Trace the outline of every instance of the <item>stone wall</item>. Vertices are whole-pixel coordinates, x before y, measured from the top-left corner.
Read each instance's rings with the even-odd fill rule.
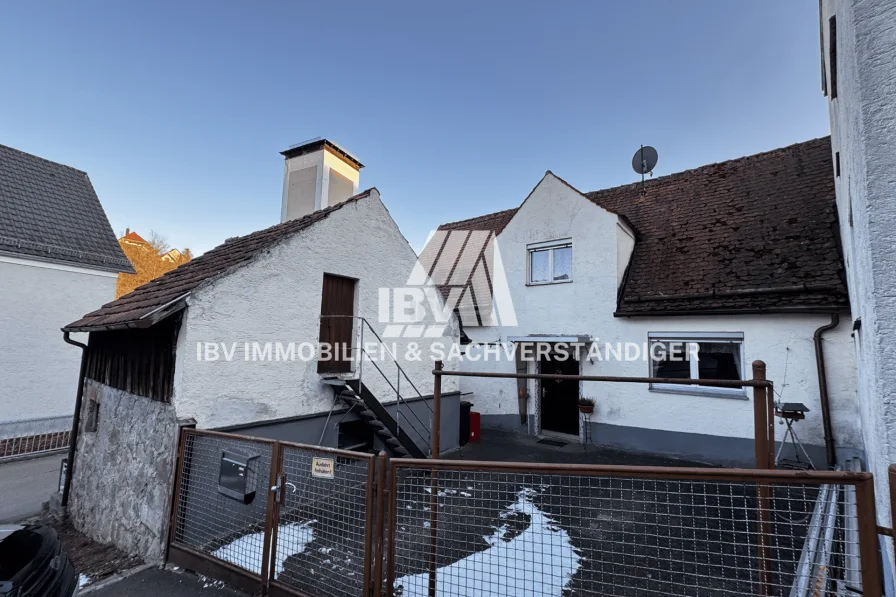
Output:
[[[170,494],[174,476],[178,427],[173,406],[112,388],[91,380],[86,380],[78,444],[71,490],[69,514],[75,527],[98,542],[111,543],[130,554],[138,555],[148,561],[160,561],[163,556],[170,509]],[[97,405],[96,431],[89,431],[92,403]]]

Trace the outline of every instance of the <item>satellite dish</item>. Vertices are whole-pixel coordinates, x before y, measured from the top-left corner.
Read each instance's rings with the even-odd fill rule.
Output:
[[[636,173],[643,175],[652,173],[658,161],[658,153],[652,146],[642,146],[634,155],[632,161],[632,167]]]

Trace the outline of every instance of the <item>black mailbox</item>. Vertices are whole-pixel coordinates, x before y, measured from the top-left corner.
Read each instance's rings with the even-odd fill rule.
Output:
[[[258,456],[249,456],[227,451],[222,451],[218,488],[220,494],[239,501],[245,504],[250,504],[256,495],[257,468]]]

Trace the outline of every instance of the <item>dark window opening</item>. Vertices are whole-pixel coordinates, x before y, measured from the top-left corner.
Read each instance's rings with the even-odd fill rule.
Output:
[[[837,97],[838,88],[837,83],[837,42],[836,17],[832,16],[829,20],[829,50],[830,72],[829,80],[830,86],[830,97],[832,100]]]
[[[341,422],[338,426],[339,433],[338,436],[338,448],[341,449],[362,452],[373,452],[374,446],[374,432],[364,421],[360,420]]]
[[[85,432],[96,432],[98,427],[99,417],[99,404],[96,400],[92,398],[88,400],[87,407],[87,411],[85,417]]]
[[[841,172],[840,159],[840,152],[836,152],[835,155],[835,173],[836,177],[840,177]]]

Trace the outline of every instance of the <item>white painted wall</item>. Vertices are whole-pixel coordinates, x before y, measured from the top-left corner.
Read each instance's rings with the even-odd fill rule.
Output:
[[[896,369],[893,365],[896,355],[896,254],[892,249],[896,240],[896,153],[893,149],[896,132],[896,4],[890,0],[825,0],[822,4],[822,31],[826,72],[830,75],[828,22],[831,15],[837,15],[838,97],[829,101],[833,152],[840,152],[841,174],[836,180],[837,199],[853,317],[862,319],[861,329],[855,333],[855,349],[858,371],[858,392],[868,470],[875,473],[879,516],[882,524],[890,524],[886,467],[896,461]]]
[[[0,352],[0,421],[13,421],[73,414],[82,350],[63,342],[61,328],[115,298],[117,274],[15,257],[0,257]],[[86,343],[86,334],[73,334],[71,338]]]
[[[317,342],[323,275],[329,273],[357,279],[356,314],[367,318],[381,334],[386,324],[378,324],[378,288],[405,287],[417,258],[374,190],[370,197],[347,205],[239,269],[198,290],[192,295],[178,342],[174,403],[179,417],[193,417],[203,429],[329,411],[333,402],[333,390],[321,383],[315,362],[245,362],[240,352],[233,361],[199,362],[196,355],[196,342]],[[404,358],[410,341],[424,347],[426,340],[396,340],[400,362],[422,394],[432,394],[432,360],[411,361]],[[363,380],[384,403],[392,400],[391,390],[369,361],[363,365]],[[393,383],[397,373],[393,360],[378,363]],[[456,378],[445,378],[442,391],[456,390]],[[402,378],[402,396],[415,396]],[[456,324],[452,324],[449,337],[457,338]],[[456,363],[447,363],[446,367],[456,367]],[[365,342],[373,339],[366,333]]]
[[[360,172],[358,168],[344,160],[324,147],[320,150],[286,159],[284,165],[284,179],[281,212],[281,222],[306,215],[312,211],[322,209],[344,200],[353,195],[358,193]],[[298,188],[290,189],[290,172],[315,168],[314,189],[303,190]],[[335,196],[330,191],[330,171],[334,171],[351,181],[351,189],[346,185],[345,191]],[[304,206],[310,206],[307,210]]]
[[[628,260],[617,254],[617,246],[628,252],[628,246],[617,243],[617,216],[610,214],[549,174],[536,188],[498,238],[499,245],[519,325],[515,327],[465,328],[465,332],[476,342],[506,341],[508,337],[534,334],[589,335],[600,341],[646,343],[649,332],[743,332],[746,367],[757,358],[766,361],[768,378],[776,382],[786,401],[803,402],[812,410],[798,429],[802,440],[823,446],[823,435],[813,340],[814,330],[831,320],[827,315],[764,315],[645,318],[614,318],[618,271]],[[597,398],[596,421],[617,425],[742,438],[754,437],[752,400],[662,393],[634,384],[603,384],[583,383],[582,393]],[[855,407],[855,367],[847,324],[825,335],[825,352],[834,429],[838,446],[861,446],[860,428]],[[569,284],[526,286],[527,244],[568,237],[573,239],[573,282]],[[487,414],[518,414],[515,380],[461,378],[461,391],[473,393],[474,410]],[[649,376],[649,364],[643,360],[635,362],[586,362],[581,370],[584,375]],[[515,370],[513,361],[499,364],[463,361],[464,370]],[[531,382],[530,394],[535,394],[535,382]],[[534,401],[530,401],[530,414],[534,414]],[[779,440],[784,427],[777,427]]]

